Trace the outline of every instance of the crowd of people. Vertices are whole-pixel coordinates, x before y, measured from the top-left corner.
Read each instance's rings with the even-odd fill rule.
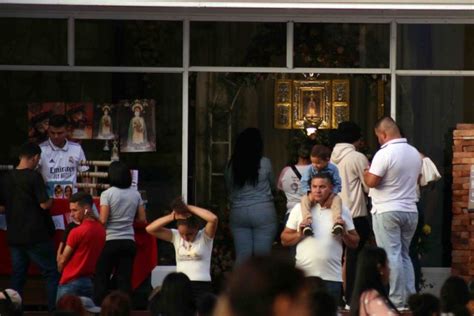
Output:
[[[144,206],[139,192],[131,187],[132,181],[130,171],[126,164],[116,161],[111,164],[108,171],[110,188],[101,193],[100,200],[100,215],[95,206],[91,195],[84,192],[78,192],[74,185],[77,179],[77,172],[88,170],[80,163],[86,159],[84,152],[79,144],[68,140],[68,119],[63,115],[54,115],[49,119],[48,139],[40,144],[26,143],[19,148],[19,165],[3,177],[0,193],[0,204],[6,215],[7,231],[6,235],[11,257],[11,286],[21,298],[27,277],[30,261],[36,264],[46,280],[49,312],[55,310],[62,297],[70,294],[92,299],[99,307],[114,287],[129,296],[132,292],[131,283],[132,266],[136,250],[133,226],[134,222],[146,222]],[[54,189],[59,185],[73,187],[75,192],[69,197],[69,207],[63,212],[70,214],[71,220],[64,233],[64,237],[56,252],[52,236],[55,234],[55,227],[48,210],[53,205]]]
[[[439,299],[425,294],[416,294],[414,271],[408,250],[418,223],[418,187],[424,161],[420,153],[403,138],[398,126],[390,117],[384,117],[375,126],[375,133],[381,146],[370,163],[366,156],[360,152],[362,141],[361,129],[353,122],[340,123],[337,130],[337,142],[332,150],[320,144],[309,147],[303,144],[299,149],[297,163],[284,168],[277,180],[273,173],[270,159],[263,156],[263,141],[259,129],[247,127],[237,138],[234,150],[225,172],[230,211],[229,221],[235,248],[235,267],[217,294],[210,274],[214,240],[219,220],[212,211],[185,203],[180,196],[171,202],[169,213],[150,222],[145,228],[149,235],[173,244],[177,271],[166,276],[161,287],[153,291],[149,298],[149,309],[152,315],[336,315],[338,308],[347,308],[352,315],[395,315],[409,309],[416,315],[438,315],[441,311],[463,316],[474,303],[467,285],[463,279],[452,277],[446,281]],[[50,120],[49,138],[42,144],[25,143],[20,149],[18,166],[4,177],[0,197],[1,210],[5,212],[8,226],[7,239],[12,259],[12,290],[21,299],[30,260],[37,264],[46,279],[49,311],[59,314],[67,311],[82,315],[97,313],[104,315],[130,315],[131,275],[136,250],[133,223],[146,223],[145,209],[140,194],[132,186],[130,170],[124,162],[113,162],[109,168],[109,188],[100,194],[100,212],[96,211],[91,194],[75,191],[69,198],[71,221],[65,231],[63,241],[56,252],[51,237],[54,227],[47,211],[51,206],[53,193],[47,191],[59,183],[74,186],[76,172],[85,168],[78,163],[86,158],[80,145],[67,140],[66,122],[64,116],[53,116]],[[285,193],[287,200],[283,231],[278,233],[278,221],[273,198],[276,188]],[[276,254],[272,250],[277,233],[285,250]],[[11,303],[13,294],[4,293],[4,297]],[[372,232],[376,242],[369,242]],[[372,207],[369,211],[369,196]]]

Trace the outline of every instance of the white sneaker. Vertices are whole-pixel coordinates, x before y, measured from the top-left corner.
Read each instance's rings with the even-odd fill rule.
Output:
[[[350,307],[347,303],[344,307],[344,310],[350,310]]]

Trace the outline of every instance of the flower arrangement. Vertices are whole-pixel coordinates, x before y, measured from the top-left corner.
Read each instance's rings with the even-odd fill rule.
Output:
[[[415,249],[417,257],[420,259],[428,252],[429,248],[429,237],[432,233],[432,229],[430,225],[424,224],[421,229],[415,244]],[[427,280],[423,275],[420,269],[420,276],[418,285],[420,290],[431,288],[435,286]]]
[[[428,240],[432,230],[431,226],[427,224],[424,224],[419,235],[418,239],[416,243],[416,253],[417,253],[420,260],[422,256],[426,254],[429,249]]]

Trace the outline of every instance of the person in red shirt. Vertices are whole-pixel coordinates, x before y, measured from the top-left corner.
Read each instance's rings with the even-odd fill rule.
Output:
[[[91,195],[84,192],[79,192],[72,195],[70,199],[70,203],[71,217],[80,224],[69,233],[64,250],[58,257],[58,271],[62,273],[58,288],[57,301],[65,294],[73,294],[79,296],[92,297],[93,291],[93,285],[92,278],[94,274],[97,262],[105,243],[105,229],[94,214],[92,207],[93,201]]]

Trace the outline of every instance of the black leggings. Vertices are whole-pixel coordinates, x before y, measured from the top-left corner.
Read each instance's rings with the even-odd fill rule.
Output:
[[[113,274],[118,290],[130,295],[132,290],[131,285],[131,277],[136,250],[135,241],[128,239],[123,239],[121,240],[113,240],[107,241],[98,260],[94,282],[94,300],[96,304],[100,306],[103,300],[112,287],[111,284],[111,275]]]

